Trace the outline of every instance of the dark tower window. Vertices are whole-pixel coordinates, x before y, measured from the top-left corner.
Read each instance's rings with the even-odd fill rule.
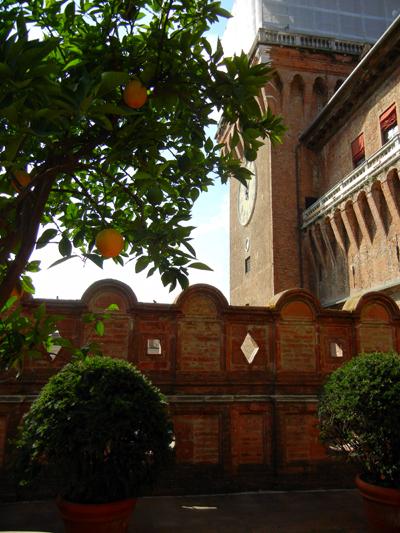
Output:
[[[250,260],[250,256],[249,255],[246,259],[245,257],[245,272],[246,274],[250,272],[251,266]]]

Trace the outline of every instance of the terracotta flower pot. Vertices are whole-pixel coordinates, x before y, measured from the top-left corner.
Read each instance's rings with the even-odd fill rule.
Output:
[[[131,514],[136,504],[136,499],[128,499],[109,503],[99,504],[82,504],[69,502],[60,498],[56,500],[65,526],[65,533],[127,533],[129,520]]]
[[[358,475],[355,480],[358,489],[362,495],[366,512],[368,525],[368,529],[370,533],[400,533],[400,490],[373,485],[365,482]]]

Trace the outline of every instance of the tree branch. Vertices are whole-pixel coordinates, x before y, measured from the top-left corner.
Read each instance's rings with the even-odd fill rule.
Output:
[[[57,175],[57,171],[52,174],[47,176],[47,179],[37,184],[37,188],[32,193],[32,210],[29,214],[29,224],[22,223],[21,226],[23,233],[20,237],[20,247],[14,259],[9,265],[5,276],[0,286],[0,309],[9,297],[11,292],[25,268],[34,249],[43,212],[51,190],[53,183]]]

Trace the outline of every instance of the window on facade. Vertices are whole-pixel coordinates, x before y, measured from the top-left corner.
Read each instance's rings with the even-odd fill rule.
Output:
[[[352,157],[353,163],[353,167],[355,168],[357,167],[365,161],[365,148],[364,135],[362,132],[351,144]]]
[[[394,137],[398,131],[397,120],[396,107],[394,103],[379,117],[381,133],[382,140],[382,144],[384,144]]]
[[[245,272],[246,274],[250,272],[250,266],[251,268],[250,260],[250,256],[248,256],[245,260]]]

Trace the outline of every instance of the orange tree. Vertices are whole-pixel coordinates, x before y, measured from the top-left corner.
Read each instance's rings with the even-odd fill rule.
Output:
[[[231,148],[241,139],[245,158],[253,160],[264,138],[279,141],[283,128],[280,118],[261,113],[255,97],[271,76],[270,67],[263,64],[251,65],[246,55],[224,58],[220,42],[214,51],[205,35],[211,24],[229,15],[216,0],[1,0],[0,10],[0,309],[7,301],[13,289],[21,283],[25,290],[31,290],[28,274],[39,266],[29,258],[34,250],[57,241],[61,262],[77,255],[101,266],[104,258],[95,249],[96,234],[110,226],[124,237],[124,250],[113,260],[121,264],[130,259],[136,259],[136,272],[149,268],[149,274],[159,271],[163,283],[173,288],[178,283],[184,288],[188,282],[188,268],[205,268],[196,259],[190,236],[192,228],[188,223],[193,203],[217,178],[225,182],[231,175],[244,181],[250,174],[232,152],[222,154],[218,145],[207,133],[207,127],[215,123],[211,115],[213,109],[219,110],[223,121],[236,126]],[[141,103],[130,106],[123,89],[133,80],[139,81],[129,87],[146,87],[148,96],[139,95]]]

